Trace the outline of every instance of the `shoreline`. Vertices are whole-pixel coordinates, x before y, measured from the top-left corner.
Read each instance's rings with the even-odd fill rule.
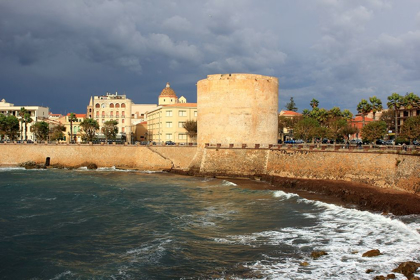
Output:
[[[366,184],[357,182],[319,179],[306,179],[283,177],[267,175],[253,176],[229,175],[225,176],[217,174],[201,174],[189,171],[173,169],[161,170],[172,174],[201,177],[212,177],[222,179],[227,179],[245,188],[260,190],[280,190],[289,193],[294,193],[306,199],[315,200],[350,208],[378,212],[385,214],[391,213],[398,216],[416,214],[420,214],[420,195],[399,190],[392,189],[380,188]],[[20,167],[18,165],[9,165],[1,164],[0,168]],[[134,170],[142,171],[137,169]]]
[[[239,183],[243,187],[258,190],[279,190],[288,193],[294,193],[306,199],[319,201],[337,205],[348,208],[353,208],[385,214],[392,214],[398,216],[416,214],[420,214],[420,195],[399,190],[393,189],[380,188],[362,183],[349,181],[317,179],[307,179],[283,177],[267,175],[255,176],[241,176],[227,175],[229,176],[206,174],[194,174],[185,171],[172,169],[166,171],[176,174],[201,177],[212,177],[222,179],[227,179],[235,183]]]

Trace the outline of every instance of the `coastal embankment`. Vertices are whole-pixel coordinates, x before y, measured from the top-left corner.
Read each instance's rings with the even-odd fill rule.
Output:
[[[325,196],[373,210],[401,214],[420,213],[420,155],[416,153],[348,150],[315,150],[284,147],[258,148],[241,148],[213,146],[203,148],[190,146],[148,146],[126,145],[100,145],[32,144],[0,144],[0,165],[14,166],[30,161],[43,165],[48,157],[51,165],[57,167],[77,167],[93,164],[99,167],[110,167],[145,170],[169,170],[179,173],[200,176],[215,176],[244,177],[268,182],[272,188],[283,188],[290,192],[316,192]]]

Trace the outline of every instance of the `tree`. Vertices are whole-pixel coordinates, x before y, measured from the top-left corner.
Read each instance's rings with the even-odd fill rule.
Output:
[[[387,125],[387,130],[393,130],[394,123],[394,119],[395,113],[393,109],[388,109],[390,110],[384,110],[384,111],[379,119],[380,121],[384,121]]]
[[[64,134],[65,128],[63,125],[60,124],[55,126],[51,128],[50,129],[50,140],[62,140],[64,138]]]
[[[362,139],[365,141],[369,142],[373,142],[384,137],[387,131],[387,127],[385,122],[381,121],[372,121],[362,128]]]
[[[93,140],[95,137],[96,133],[99,128],[99,125],[97,121],[91,118],[86,118],[80,123],[80,127],[81,127],[84,134],[85,139],[88,141],[93,141]]]
[[[330,121],[328,126],[327,137],[330,139],[334,140],[334,144],[335,143],[337,139],[342,139],[343,135],[343,134],[342,130],[348,125],[347,121],[341,117],[337,118],[335,118]]]
[[[311,113],[312,112],[307,109],[305,109],[302,111],[302,115],[306,117],[309,117]]]
[[[293,97],[291,97],[290,100],[290,102],[286,104],[285,108],[290,111],[293,111],[295,112],[299,109],[296,106],[295,102],[294,101]]]
[[[183,128],[187,131],[188,136],[192,139],[196,138],[197,134],[197,121],[192,120],[188,120],[183,124]]]
[[[395,114],[395,123],[394,121],[395,127],[395,139],[397,139],[398,133],[398,124],[397,119],[398,115],[398,111],[402,105],[404,101],[402,96],[396,93],[392,93],[392,95],[387,97],[388,101],[387,104],[388,108],[393,109]]]
[[[414,139],[420,139],[420,115],[416,116],[407,118],[404,122],[401,128],[401,136],[405,137],[406,138],[410,141],[410,144],[412,144]]]
[[[375,118],[376,112],[378,112],[382,110],[383,109],[382,105],[382,101],[378,98],[375,96],[371,97],[370,96],[369,101],[370,101],[373,115],[373,120],[377,120]]]
[[[27,139],[27,125],[28,123],[32,123],[33,122],[33,118],[32,120],[30,112],[28,112],[24,114],[25,131],[25,142]]]
[[[40,121],[42,122],[36,122],[31,128],[37,140],[44,141],[48,139],[49,129],[49,124],[44,121]]]
[[[351,126],[348,122],[340,131],[343,138],[348,140],[349,136],[359,132],[358,128]]]
[[[359,112],[362,116],[362,127],[365,126],[365,117],[372,109],[372,105],[367,102],[368,101],[364,99],[363,98],[359,104],[358,104],[357,108],[358,114]]]
[[[318,107],[319,103],[319,101],[317,99],[313,98],[310,103],[310,105],[313,109]]]
[[[22,140],[23,134],[23,129],[25,121],[24,117],[27,112],[28,114],[28,111],[23,107],[21,107],[20,111],[18,113],[20,117],[20,124],[21,122],[20,129],[20,139],[22,142],[23,138]]]
[[[347,120],[351,120],[353,118],[353,114],[347,109],[344,109],[342,112],[343,118]]]
[[[73,136],[73,122],[77,122],[78,119],[77,118],[75,114],[76,113],[70,113],[68,119],[68,120],[70,123],[70,136],[71,142],[74,141]]]
[[[318,130],[320,126],[317,120],[314,119],[309,117],[306,117],[297,122],[297,123],[294,130],[294,134],[296,138],[304,139],[306,141],[312,140],[313,143],[314,138],[318,136],[319,132]]]
[[[108,139],[116,139],[116,135],[118,134],[118,121],[116,120],[110,120],[105,122],[101,130],[103,131],[101,132],[105,135],[106,141],[107,143]]]
[[[413,93],[407,93],[403,98],[403,106],[407,109],[409,110],[410,118],[412,115],[412,109],[413,109],[419,106],[418,101],[419,103],[419,97]]]
[[[12,115],[6,116],[2,114],[0,114],[0,134],[2,134],[2,138],[7,136],[10,140],[14,140],[18,137],[19,133],[19,121],[16,117]]]

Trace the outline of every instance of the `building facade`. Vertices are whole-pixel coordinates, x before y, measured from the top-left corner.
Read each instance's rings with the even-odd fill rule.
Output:
[[[41,106],[15,106],[14,104],[6,102],[3,98],[0,102],[0,114],[8,115],[12,115],[16,117],[20,120],[23,118],[19,117],[19,113],[22,107],[26,109],[30,114],[32,122],[26,124],[26,139],[25,138],[25,127],[24,129],[25,124],[21,121],[20,122],[20,130],[21,134],[19,139],[25,140],[29,140],[36,141],[34,133],[31,132],[31,126],[35,123],[39,121],[47,120],[49,116],[49,108]]]
[[[132,101],[125,96],[127,95],[120,95],[116,92],[115,94],[107,92],[105,95],[99,96],[95,96],[91,97],[89,104],[87,107],[87,112],[86,116],[89,118],[95,119],[98,123],[100,127],[98,134],[98,138],[105,138],[101,131],[103,126],[105,122],[112,120],[118,121],[118,133],[117,138],[121,139],[125,139],[130,142],[131,137],[127,137],[127,135],[131,135],[131,123],[132,115],[131,111],[132,105]]]
[[[185,97],[178,98],[174,90],[171,88],[168,82],[165,88],[164,88],[159,96],[159,105],[156,109],[152,110],[147,113],[147,140],[152,142],[163,143],[167,141],[171,141],[177,143],[184,144],[196,142],[196,139],[189,137],[184,125],[188,121],[197,121],[197,103],[187,103]]]

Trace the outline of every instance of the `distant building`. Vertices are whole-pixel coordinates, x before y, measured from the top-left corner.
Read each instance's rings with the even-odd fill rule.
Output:
[[[32,121],[31,123],[27,123],[27,130],[26,135],[27,139],[35,141],[35,135],[31,131],[31,126],[36,122],[48,119],[49,115],[49,108],[41,106],[26,106],[28,105],[20,106],[15,106],[14,104],[6,102],[3,98],[0,102],[0,114],[8,115],[12,115],[16,117],[21,120],[19,113],[22,107],[23,107],[30,113]],[[25,137],[24,123],[20,122],[20,131],[22,131],[22,135],[20,137],[23,141]]]
[[[197,103],[187,103],[187,100],[183,97],[178,98],[174,90],[171,88],[168,82],[166,86],[162,91],[158,98],[159,102],[159,106],[153,110],[149,111],[147,114],[147,140],[150,141],[160,143],[168,141],[172,141],[176,143],[184,143],[195,142],[196,138],[191,140],[183,126],[188,120],[197,121]]]
[[[293,128],[289,126],[286,125],[282,126],[282,130],[279,124],[279,140],[284,141],[293,139]],[[285,110],[281,110],[279,114],[279,117],[284,117],[293,120],[297,120],[302,117],[302,114],[297,112]]]
[[[363,118],[360,114],[359,114],[349,121],[350,125],[358,129],[358,130],[359,131],[352,135],[350,135],[350,140],[357,139],[362,139]],[[365,116],[364,121],[364,125],[365,125],[370,122],[375,121],[372,118]],[[377,118],[376,118],[377,120],[379,119]]]
[[[69,112],[66,116],[62,116],[59,120],[62,125],[64,126],[65,130],[63,131],[64,135],[64,141],[69,142],[82,142],[83,133],[80,124],[86,118],[86,114],[79,114],[75,113],[77,120],[72,123],[72,131],[71,129],[71,125],[69,121],[70,114]],[[71,130],[73,135],[73,139],[71,139]]]

